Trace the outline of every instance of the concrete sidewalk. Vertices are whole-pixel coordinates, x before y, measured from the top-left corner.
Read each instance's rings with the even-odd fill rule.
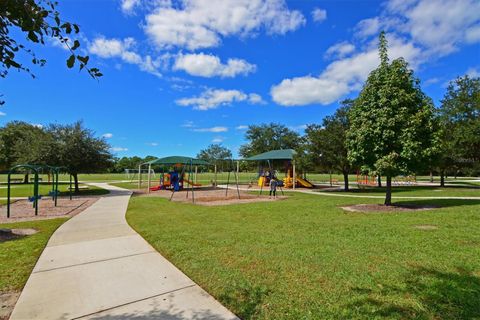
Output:
[[[111,191],[110,195],[105,196],[83,212],[66,222],[54,233],[40,257],[11,315],[11,319],[216,319],[238,319],[234,315],[163,257],[127,224],[125,215],[131,192],[126,190],[104,184],[94,184]]]

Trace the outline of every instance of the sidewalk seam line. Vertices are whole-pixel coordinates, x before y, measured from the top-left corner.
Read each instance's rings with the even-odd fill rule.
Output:
[[[73,267],[91,264],[108,261],[131,257],[155,252],[157,251],[147,251],[145,252],[139,253],[122,256],[106,259],[98,260],[87,262],[71,265],[59,267],[32,272],[32,274],[36,274],[41,273],[53,271],[61,269],[65,269]]]
[[[199,285],[195,284],[195,283],[184,287],[172,290],[158,294],[150,296],[145,298],[139,299],[125,303],[119,305],[104,309],[98,311],[83,315],[72,318],[70,319],[72,320],[81,319],[81,318],[90,316],[103,312],[115,309],[121,307],[125,306],[139,302],[154,298],[159,297],[163,295],[179,291],[189,288],[193,287],[198,286]]]

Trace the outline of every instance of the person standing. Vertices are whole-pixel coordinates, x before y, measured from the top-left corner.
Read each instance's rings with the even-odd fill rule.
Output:
[[[273,193],[273,197],[276,198],[276,191],[278,184],[278,182],[275,176],[272,176],[270,180],[270,189],[269,198],[271,198]]]

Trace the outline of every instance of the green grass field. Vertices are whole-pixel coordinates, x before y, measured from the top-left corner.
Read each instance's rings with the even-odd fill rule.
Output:
[[[3,242],[0,242],[0,293],[4,292],[21,290],[25,284],[35,264],[53,232],[68,219],[63,218],[55,219],[39,221],[24,222],[5,224],[0,224],[0,228],[32,228],[40,231],[33,235]]]
[[[11,197],[25,197],[33,195],[33,184],[11,184]],[[88,189],[81,189],[77,195],[99,195],[106,194],[109,192],[107,190],[93,186],[88,186]],[[51,184],[45,183],[39,183],[39,194],[46,196],[48,196],[49,192],[52,188]],[[69,194],[68,190],[69,186],[69,183],[59,183],[60,196],[65,196]],[[7,184],[0,184],[0,198],[7,197]],[[85,185],[80,184],[81,188]]]
[[[392,196],[407,197],[411,196],[416,197],[480,197],[480,188],[470,187],[443,187],[445,188],[426,186],[394,186],[392,189]],[[319,190],[319,192],[340,194],[347,195],[383,196],[385,196],[385,188],[373,187],[361,187],[363,188],[352,187],[349,193],[342,190],[334,191],[323,191]]]
[[[339,206],[360,203],[381,203],[379,199],[368,199],[329,197],[291,193],[288,200],[274,202],[212,207],[207,207],[169,202],[163,198],[135,197],[131,199],[127,215],[128,222],[152,245],[196,282],[243,319],[480,319],[480,200],[420,200],[412,203],[444,205],[439,209],[409,213],[395,213],[373,214],[345,213]],[[434,225],[437,230],[418,230],[417,225]],[[408,203],[404,200],[396,203]]]

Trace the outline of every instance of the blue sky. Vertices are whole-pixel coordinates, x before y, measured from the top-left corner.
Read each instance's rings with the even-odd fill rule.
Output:
[[[160,0],[71,0],[61,2],[58,8],[66,20],[77,22],[81,27],[82,49],[90,55],[90,65],[99,67],[104,75],[99,81],[92,80],[86,73],[66,69],[67,52],[57,43],[51,42],[35,52],[49,61],[44,68],[32,68],[38,79],[33,80],[25,73],[10,72],[9,77],[0,80],[0,91],[7,102],[0,110],[0,126],[12,120],[22,120],[33,124],[66,123],[81,120],[99,135],[105,135],[117,156],[144,155],[193,155],[213,142],[223,144],[235,153],[243,142],[246,125],[273,122],[281,123],[301,133],[306,124],[320,122],[324,116],[332,114],[343,99],[356,96],[368,74],[378,63],[376,40],[379,30],[386,30],[389,41],[391,59],[401,56],[407,59],[422,82],[422,88],[438,105],[445,91],[446,83],[457,76],[467,74],[478,76],[480,72],[480,0],[397,0],[375,1],[191,0],[176,1]]]

